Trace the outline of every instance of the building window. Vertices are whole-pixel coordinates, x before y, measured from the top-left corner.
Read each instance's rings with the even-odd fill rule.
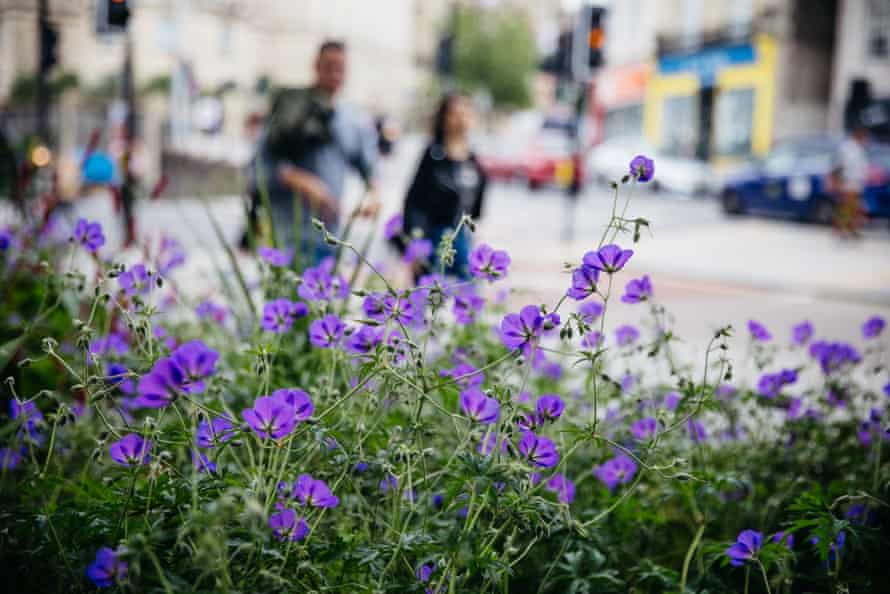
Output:
[[[714,131],[714,149],[716,154],[722,156],[745,156],[750,154],[752,143],[752,131],[754,111],[754,88],[738,88],[720,92],[716,101],[716,107]]]
[[[664,153],[675,156],[694,157],[699,135],[698,94],[668,97],[663,102],[661,148]]]
[[[867,25],[868,30],[867,39],[867,53],[870,58],[885,59],[890,58],[890,0],[868,0],[868,6]]]

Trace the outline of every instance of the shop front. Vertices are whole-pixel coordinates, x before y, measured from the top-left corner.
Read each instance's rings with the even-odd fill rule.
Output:
[[[647,137],[664,153],[720,163],[764,155],[769,149],[772,137],[776,70],[776,44],[770,37],[761,35],[749,42],[738,42],[706,47],[690,52],[662,55],[647,90],[644,111],[644,128]]]
[[[597,141],[618,137],[643,136],[643,131],[645,99],[647,86],[651,77],[653,68],[650,63],[639,63],[603,68],[591,89],[592,116],[597,123],[596,129],[601,132]]]

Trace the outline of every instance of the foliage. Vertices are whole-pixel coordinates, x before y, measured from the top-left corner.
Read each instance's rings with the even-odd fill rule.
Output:
[[[499,107],[516,108],[526,107],[531,103],[530,82],[536,68],[536,52],[534,38],[526,19],[508,10],[492,10],[466,5],[458,10],[454,24],[454,72],[457,83],[471,90],[484,90],[489,93],[495,106]]]
[[[752,320],[745,356],[735,357],[726,346],[733,329],[719,328],[696,364],[679,360],[678,335],[649,278],[627,279],[623,267],[634,254],[614,242],[639,236],[649,221],[617,215],[580,262],[567,267],[567,291],[551,306],[516,307],[494,295],[510,279],[508,254],[480,245],[470,257],[470,278],[456,281],[440,274],[455,256],[447,235],[436,256],[441,271],[397,289],[368,262],[359,241],[318,229],[335,255],[308,269],[293,269],[293,254],[261,246],[251,267],[220,270],[219,285],[197,302],[178,289],[192,280],[178,269],[186,256],[173,239],[147,243],[140,262],[126,265],[105,248],[101,225],[80,220],[75,227],[34,225],[0,230],[3,302],[0,306],[0,357],[10,414],[0,425],[0,558],[11,592],[90,592],[99,586],[122,592],[784,592],[877,592],[884,586],[887,512],[887,354],[881,319],[867,321],[862,347],[814,339],[812,327],[795,326],[791,347]],[[639,328],[621,326],[604,336],[615,307],[637,308],[644,319]],[[387,237],[402,233],[395,218],[384,228]],[[633,171],[615,191],[637,182]]]

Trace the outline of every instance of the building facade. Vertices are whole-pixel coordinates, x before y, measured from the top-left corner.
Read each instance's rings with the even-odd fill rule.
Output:
[[[763,155],[776,140],[802,133],[813,133],[829,129],[828,114],[832,62],[834,50],[834,25],[837,8],[834,0],[716,0],[661,0],[657,5],[656,52],[654,72],[647,90],[644,119],[646,134],[653,143],[666,152],[713,161],[718,163]]]

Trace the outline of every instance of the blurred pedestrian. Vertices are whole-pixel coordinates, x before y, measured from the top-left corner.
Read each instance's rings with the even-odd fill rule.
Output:
[[[474,111],[469,97],[461,92],[450,92],[443,97],[434,116],[432,142],[425,148],[416,173],[405,198],[403,212],[404,230],[411,235],[418,228],[432,243],[434,250],[427,267],[415,265],[416,274],[432,265],[432,270],[439,270],[438,247],[446,231],[456,229],[463,215],[468,213],[474,220],[480,218],[486,183],[486,176],[476,156],[470,149],[469,134],[474,124]],[[454,261],[444,272],[463,278],[469,277],[468,260],[471,244],[468,229],[464,226],[453,241]]]
[[[268,115],[266,127],[251,169],[252,186],[256,198],[264,202],[264,194],[268,197],[271,222],[275,235],[282,247],[298,248],[306,263],[316,263],[333,252],[310,222],[312,218],[321,219],[332,234],[338,232],[345,179],[348,169],[353,168],[363,179],[370,194],[361,207],[361,214],[368,216],[376,214],[379,205],[373,180],[377,138],[370,118],[357,109],[337,100],[345,81],[347,62],[347,49],[343,42],[329,40],[321,43],[314,62],[315,81],[310,87],[281,89],[275,96]]]
[[[843,237],[857,237],[864,222],[864,214],[861,202],[861,196],[866,184],[868,169],[868,161],[865,147],[868,140],[868,130],[861,122],[857,122],[846,139],[842,143],[839,149],[836,186],[838,190],[838,201],[835,221],[836,231]]]

